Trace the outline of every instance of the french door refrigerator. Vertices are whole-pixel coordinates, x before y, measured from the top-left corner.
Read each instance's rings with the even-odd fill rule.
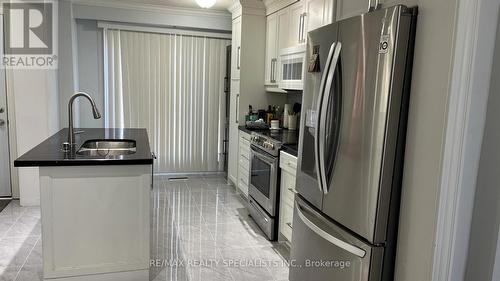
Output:
[[[305,118],[301,118],[298,167],[296,187],[298,194],[295,201],[293,224],[290,270],[290,281],[359,281],[393,280],[393,276],[405,138],[417,9],[400,5],[372,11],[362,15],[340,21],[309,32],[307,43],[308,68],[306,72],[302,107],[306,109]]]

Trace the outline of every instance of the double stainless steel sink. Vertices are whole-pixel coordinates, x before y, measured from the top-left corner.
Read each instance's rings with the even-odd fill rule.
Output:
[[[128,155],[136,153],[136,141],[132,140],[126,140],[120,139],[118,140],[108,139],[106,140],[89,140],[84,143],[77,152],[78,156],[79,155],[94,157],[98,157]]]

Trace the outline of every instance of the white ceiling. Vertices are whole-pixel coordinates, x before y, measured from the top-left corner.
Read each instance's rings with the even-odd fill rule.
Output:
[[[172,6],[192,8],[200,8],[195,0],[121,0],[120,2],[124,3],[141,4],[151,5],[158,6]],[[209,10],[226,10],[233,2],[233,0],[216,0],[216,4]]]

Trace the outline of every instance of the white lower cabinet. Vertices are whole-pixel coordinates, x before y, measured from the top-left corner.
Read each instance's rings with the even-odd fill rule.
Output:
[[[248,191],[250,172],[249,173],[250,165],[250,136],[247,132],[239,131],[239,143],[238,166],[238,180],[236,184],[238,188],[241,193],[248,197]]]
[[[83,280],[87,281],[118,280],[123,281],[148,280],[150,259],[150,198],[152,175],[152,165],[111,165],[101,166],[40,167],[41,212],[43,251],[43,272],[44,280],[71,281]]]
[[[292,238],[293,220],[293,209],[295,193],[296,193],[295,186],[297,163],[297,157],[296,157],[285,152],[280,152],[280,167],[281,171],[280,192],[280,208],[279,227],[279,231],[285,239],[290,243]]]

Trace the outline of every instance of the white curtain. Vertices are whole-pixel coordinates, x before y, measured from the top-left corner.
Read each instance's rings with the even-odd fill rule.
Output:
[[[224,132],[223,122],[225,114],[224,79],[225,73],[226,47],[230,44],[229,40],[203,37],[106,29],[104,33],[105,71],[105,126],[111,128],[147,128],[152,149],[157,155],[157,172],[195,172],[218,171],[222,170],[222,140]]]

